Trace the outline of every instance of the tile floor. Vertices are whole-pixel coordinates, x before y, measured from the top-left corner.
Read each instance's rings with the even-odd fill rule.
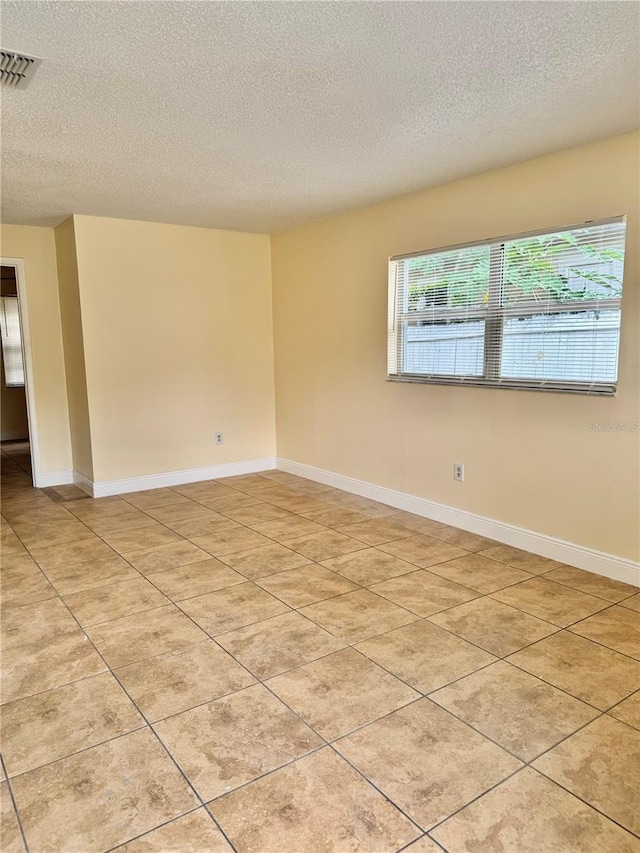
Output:
[[[433,853],[439,851],[478,853],[605,853],[640,850],[640,598],[637,589],[278,471],[94,500],[73,486],[33,490],[28,473],[28,446],[15,443],[2,447],[2,852],[58,853],[196,851],[252,853]]]

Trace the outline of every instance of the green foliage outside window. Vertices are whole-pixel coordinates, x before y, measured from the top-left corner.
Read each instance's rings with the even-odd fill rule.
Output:
[[[624,253],[616,249],[582,242],[578,237],[585,232],[573,231],[525,238],[504,243],[502,249],[503,303],[512,304],[521,301],[546,301],[550,298],[561,302],[620,297],[622,289],[622,277],[602,270],[612,268],[615,263],[622,262]],[[421,311],[436,307],[453,308],[486,304],[489,299],[489,282],[491,263],[491,247],[484,245],[408,259],[409,289],[409,310]],[[576,289],[569,286],[569,276],[580,279],[581,288]]]

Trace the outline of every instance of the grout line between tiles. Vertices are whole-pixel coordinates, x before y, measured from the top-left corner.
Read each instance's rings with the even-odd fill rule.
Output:
[[[586,637],[576,631],[572,631],[571,628],[578,623],[574,623],[567,628],[573,635],[578,636],[606,649],[622,656],[637,663],[640,662],[640,658],[634,657],[618,649],[613,648],[598,640],[591,637]],[[593,614],[595,616],[600,614],[599,613]],[[579,620],[583,622],[587,620]]]
[[[548,686],[572,699],[589,707],[598,712],[599,715],[606,713],[611,709],[608,708],[603,710],[603,709],[586,700],[572,694],[563,688],[547,680],[545,677],[538,675],[532,673],[519,666],[506,658],[499,658],[500,662],[506,663],[515,668],[526,675],[527,675],[540,681]],[[490,666],[499,661],[488,664]],[[526,646],[525,648],[530,648],[530,646]],[[556,635],[548,635],[552,637]],[[536,642],[542,642],[542,640]],[[443,686],[449,686],[448,684]],[[436,692],[435,690],[430,692]]]
[[[26,853],[29,853],[29,848],[19,812],[15,798],[4,758],[0,756],[0,760],[4,773],[7,787],[20,833]]]
[[[240,791],[247,788],[256,782],[260,781],[273,775],[283,769],[297,763],[299,761],[317,753],[327,748],[328,744],[319,736],[322,742],[308,751],[252,778],[233,788],[207,800],[205,804],[207,808],[218,801],[235,794]],[[305,723],[306,727],[310,727]],[[314,733],[316,731],[311,729]]]
[[[72,751],[17,773],[13,773],[10,778],[14,780],[18,779],[31,773],[65,760],[69,758],[81,755],[95,748],[115,741],[132,734],[146,729],[149,725],[143,718],[138,725],[128,731],[119,733],[81,748],[72,750]],[[104,675],[112,675],[111,671],[106,671],[93,676],[89,676],[82,680],[86,680]],[[121,683],[117,682],[118,686],[123,689]],[[60,685],[63,687],[68,685]],[[129,695],[125,695],[130,699]]]
[[[611,605],[621,605],[625,601],[634,597],[636,593],[625,594],[623,597],[615,601],[608,599],[601,595],[591,592],[586,592],[578,587],[574,587],[562,581],[547,576],[557,569],[551,569],[549,571],[536,576],[550,581],[571,590],[605,601]],[[622,583],[624,582],[610,581],[617,583]],[[569,566],[569,568],[575,568],[570,566]],[[600,577],[598,574],[596,577]]]
[[[429,828],[429,833],[443,824],[460,812],[518,773],[527,768],[531,769],[548,779],[560,788],[580,800],[593,810],[598,812],[606,818],[619,826],[626,831],[635,836],[633,832],[593,804],[588,802],[571,790],[538,768],[533,766],[533,762],[552,751],[562,743],[601,718],[608,714],[601,711],[597,716],[562,738],[562,739],[529,761],[523,761],[523,765],[507,777],[494,785],[464,805],[457,809],[437,824]]]
[[[125,847],[129,844],[142,838],[150,834],[156,830],[161,829],[175,822],[204,808],[205,812],[208,813],[205,806],[201,805],[197,805],[196,807],[187,811],[182,814],[161,823],[149,830],[147,830],[113,847],[107,848],[103,853],[112,853]],[[209,815],[217,829],[217,825],[210,814]],[[231,848],[235,851],[235,847]]]
[[[628,695],[622,699],[618,701],[609,707],[606,712],[608,714],[618,706],[632,697],[640,694],[640,687],[639,689],[634,690]],[[634,725],[632,728],[636,728]]]
[[[515,584],[500,589],[487,594],[491,599],[505,605],[524,613],[532,617],[556,626],[562,629],[567,629],[576,624],[604,612],[612,607],[617,606],[617,603],[608,602],[601,608],[586,616],[582,616],[566,625],[558,625],[550,620],[525,610],[521,607],[514,604],[503,602],[499,599],[495,598],[495,594],[503,591],[503,589],[510,589],[516,586],[526,583],[526,581],[520,581]],[[594,596],[588,596],[599,602],[605,602],[605,600]],[[589,595],[578,590],[571,590],[577,592],[583,595]],[[562,588],[562,584],[555,585]],[[535,576],[539,578],[545,576]]]
[[[494,784],[478,795],[474,797],[469,801],[456,809],[444,818],[431,826],[425,832],[429,834],[468,807],[518,774],[528,767],[528,764],[524,764],[502,779]]]
[[[449,852],[439,843],[427,833],[425,833],[418,839],[415,841],[420,841],[425,840],[429,841],[436,849],[445,853]],[[395,853],[405,853],[409,850],[411,845],[407,845]]]
[[[640,838],[640,836],[621,823],[616,819],[602,810],[602,809],[593,803],[590,803],[578,794],[567,787],[543,771],[536,767],[532,767],[532,769],[539,773],[542,776],[561,788],[593,810],[600,814],[606,819],[615,824],[635,838]]]

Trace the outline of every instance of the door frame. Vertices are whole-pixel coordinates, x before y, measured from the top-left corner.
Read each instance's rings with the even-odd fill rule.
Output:
[[[43,486],[36,399],[29,317],[25,266],[24,259],[0,257],[0,265],[14,268],[16,280],[24,368],[29,440],[32,466],[32,478],[33,486],[38,488]]]

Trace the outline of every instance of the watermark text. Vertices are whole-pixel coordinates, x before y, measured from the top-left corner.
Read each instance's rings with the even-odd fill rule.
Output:
[[[640,427],[638,422],[628,421],[608,422],[591,422],[590,427],[591,431],[598,432],[619,432],[636,433],[639,431]]]

